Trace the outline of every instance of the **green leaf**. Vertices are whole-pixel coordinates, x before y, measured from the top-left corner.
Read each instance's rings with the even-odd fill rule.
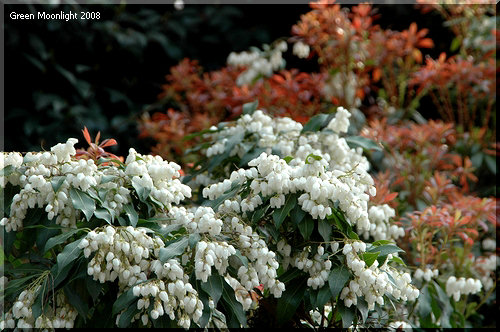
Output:
[[[249,162],[254,159],[259,157],[262,153],[263,152],[267,151],[266,150],[265,148],[255,148],[243,156],[240,160],[239,167],[243,167],[247,166],[248,162]]]
[[[211,310],[209,306],[209,300],[208,296],[205,292],[201,290],[201,286],[195,288],[198,292],[199,299],[201,300],[203,304],[203,308],[202,315],[198,323],[201,328],[202,326],[202,328],[206,326],[210,318],[211,314]],[[198,283],[199,285],[199,280]]]
[[[457,36],[457,37],[454,38],[451,43],[450,50],[452,52],[454,52],[460,48],[461,44],[461,38]]]
[[[331,291],[329,285],[324,285],[323,287],[318,290],[318,292],[316,302],[316,307],[322,309],[323,309],[324,306],[332,297]]]
[[[295,158],[291,156],[287,156],[283,158],[286,162],[288,164]]]
[[[496,170],[497,172],[496,165],[496,159],[489,155],[485,155],[485,158],[486,164],[489,170],[495,175],[496,175]]]
[[[315,132],[320,130],[325,124],[326,126],[326,121],[330,116],[329,114],[325,114],[321,113],[312,117],[304,126],[301,132],[302,133],[306,132],[307,131],[311,131]]]
[[[83,301],[80,295],[75,291],[74,286],[74,282],[72,287],[70,284],[69,284],[63,287],[65,295],[68,300],[69,304],[70,304],[76,309],[80,316],[82,316],[84,320],[85,323],[86,321],[88,316],[89,308],[86,302]]]
[[[79,239],[65,246],[63,250],[60,254],[57,255],[58,273],[61,273],[65,266],[71,264],[69,263],[74,263],[75,259],[81,254],[82,250],[78,246],[83,239]]]
[[[165,248],[161,248],[159,254],[159,260],[163,263],[174,257],[181,255],[184,252],[188,245],[188,237],[183,237],[170,243],[165,245]]]
[[[133,291],[133,287],[132,287],[126,291],[119,296],[112,306],[112,315],[116,315],[117,314],[126,308],[133,302],[138,298],[134,296]]]
[[[15,169],[13,165],[7,165],[9,166],[5,166],[0,172],[0,176],[4,176],[6,177],[13,173]]]
[[[355,315],[355,306],[352,306],[348,308],[345,306],[343,301],[339,301],[337,302],[338,308],[338,312],[340,313],[342,320],[342,325],[344,329],[348,328],[352,325]]]
[[[272,215],[277,230],[281,225],[282,223],[288,215],[292,208],[297,205],[297,196],[296,194],[292,194],[287,196],[285,203],[281,208],[275,209]]]
[[[203,283],[201,283],[201,287],[207,294],[211,296],[214,302],[214,304],[216,307],[219,300],[222,295],[224,287],[224,278],[217,274],[212,274],[212,275],[208,277],[207,282]]]
[[[311,153],[306,157],[305,162],[305,164],[311,164],[310,159],[311,158],[315,160],[320,160],[323,158],[320,156],[316,155],[312,153]]]
[[[474,168],[480,168],[483,162],[484,158],[484,155],[481,151],[476,153],[471,157],[471,161]]]
[[[56,193],[57,193],[60,188],[64,182],[66,178],[65,176],[53,176],[51,180],[51,184],[55,194]]]
[[[258,106],[258,100],[256,100],[256,101],[244,104],[243,107],[243,114],[247,114],[251,115],[252,114],[257,110]]]
[[[118,224],[119,222],[120,226],[128,226],[128,224],[125,218],[121,217],[116,218],[118,219]]]
[[[391,245],[387,245],[375,246],[369,249],[368,252],[379,252],[380,254],[380,256],[386,256],[386,255],[398,252],[404,252],[404,250],[393,244],[389,244]]]
[[[377,258],[379,254],[378,252],[366,252],[360,255],[361,257],[365,262],[367,266],[368,267],[369,267],[374,263]]]
[[[123,206],[123,207],[126,214],[130,221],[130,225],[133,227],[136,227],[138,220],[138,215],[133,206],[132,203],[129,203]]]
[[[364,137],[360,136],[350,136],[345,138],[346,141],[349,146],[349,147],[354,148],[360,147],[364,149],[365,150],[369,150],[382,151],[382,147],[380,145],[373,141]]]
[[[333,212],[329,217],[328,215],[327,219],[332,219],[334,220],[337,227],[341,232],[347,236],[352,229],[350,225],[345,218],[342,212],[336,208],[335,208],[331,211]]]
[[[393,244],[389,244],[387,245],[375,246],[371,248],[367,251],[373,253],[378,252],[379,254],[377,259],[379,263],[379,264],[383,264],[386,260],[387,259],[387,255],[392,254],[398,252],[403,252],[405,251]]]
[[[285,283],[285,284],[290,282],[292,280],[304,274],[303,273],[301,270],[300,270],[296,268],[292,268],[290,269],[289,269],[285,272],[281,274],[278,278],[281,282]]]
[[[88,190],[86,194],[87,194],[96,201],[102,204],[103,204],[103,200],[99,197],[98,193],[97,193],[92,189],[90,190]],[[107,203],[106,201],[105,203]]]
[[[347,233],[348,238],[351,239],[359,240],[359,236],[354,231],[350,230]]]
[[[357,302],[357,306],[356,306],[358,310],[361,314],[362,318],[362,322],[363,324],[365,323],[367,318],[368,318],[368,312],[369,312],[368,308],[368,304],[364,299],[363,297],[358,297]]]
[[[392,286],[397,288],[398,287],[396,282],[394,278],[391,273],[390,273],[386,271],[385,272],[388,277],[389,282],[393,285]]]
[[[420,290],[420,294],[417,301],[418,301],[416,309],[421,317],[425,317],[429,316],[432,310],[431,307],[431,299],[427,285],[426,285]]]
[[[222,296],[225,308],[227,305],[227,313],[229,313],[236,318],[239,323],[238,325],[245,327],[247,326],[246,317],[245,312],[241,303],[237,301],[235,295],[234,291],[230,285],[223,279],[223,291]],[[235,321],[230,316],[231,321]],[[237,324],[231,324],[233,327]],[[228,323],[228,327],[230,327],[229,322]]]
[[[159,234],[160,234],[165,237],[169,236],[172,232],[175,232],[182,228],[182,225],[178,224],[174,224],[176,225],[169,225],[164,227],[160,227],[158,230],[154,230]],[[153,228],[149,227],[147,227],[151,229]]]
[[[450,318],[453,311],[453,308],[450,302],[450,297],[448,297],[439,284],[434,281],[433,280],[433,284],[437,292],[439,301],[440,302],[440,306],[442,309],[442,313],[440,319],[441,325],[445,328],[450,328],[452,327],[450,323]]]
[[[74,208],[82,211],[85,215],[89,222],[93,214],[96,209],[96,205],[94,200],[87,194],[76,188],[70,188],[70,196]]]
[[[286,286],[286,290],[282,294],[282,296],[278,299],[276,316],[277,321],[280,326],[289,321],[297,310],[304,296],[307,287],[306,280],[307,279],[302,278],[298,279],[294,279],[290,284]]]
[[[88,276],[85,280],[87,292],[90,294],[92,298],[94,303],[95,303],[101,293],[102,290],[104,286],[105,285],[89,277]]]
[[[206,166],[206,169],[210,172],[211,172],[216,168],[221,166],[224,160],[226,160],[230,155],[235,146],[239,143],[241,143],[244,137],[245,131],[241,131],[236,134],[228,138],[227,142],[225,144],[224,153],[215,156],[211,158]]]
[[[151,190],[150,188],[143,187],[142,185],[135,181],[132,181],[132,185],[136,192],[138,197],[141,202],[146,202],[146,201],[150,194]]]
[[[406,266],[406,265],[403,260],[399,257],[395,256],[393,256],[391,260],[392,261],[393,261],[401,265]]]
[[[99,208],[97,208],[94,213],[95,217],[99,219],[105,220],[107,223],[111,225],[112,224],[112,220],[111,215],[108,210]]]
[[[314,227],[314,221],[310,215],[307,215],[298,225],[299,230],[304,240],[308,240],[313,231]]]
[[[54,280],[52,284],[51,282],[51,287],[55,288],[56,287],[64,281],[75,264],[77,260],[73,260],[69,261],[66,261],[62,263],[67,263],[63,266],[59,264],[54,264],[51,270],[51,274],[54,276]]]
[[[47,279],[46,279],[41,283],[41,287],[40,289],[36,294],[36,296],[31,308],[32,310],[32,315],[35,320],[43,313],[43,309],[44,299],[47,292]]]
[[[43,254],[55,246],[59,244],[61,244],[65,242],[72,236],[82,230],[80,229],[72,229],[67,232],[51,238],[45,243],[45,246],[43,250]]]
[[[267,212],[270,207],[270,205],[266,204],[255,210],[251,218],[252,222],[257,223],[260,221]]]
[[[44,248],[49,240],[58,235],[61,234],[61,230],[68,230],[68,228],[64,228],[59,225],[55,225],[55,218],[50,221],[46,218],[42,218],[40,224],[31,226],[36,234],[36,245],[40,254],[42,255],[45,253]],[[39,227],[33,227],[35,226],[41,226]]]
[[[318,231],[324,240],[325,242],[329,242],[332,230],[332,226],[326,221],[321,219],[322,220],[318,220]]]
[[[218,207],[227,199],[232,198],[241,188],[242,184],[236,183],[237,182],[233,183],[231,189],[216,199],[214,200],[206,200],[203,204],[203,205],[212,207],[213,211],[217,211]]]
[[[115,180],[119,177],[118,176],[112,175],[103,175],[101,179],[101,184],[104,184]]]
[[[189,134],[183,137],[184,142],[185,141],[190,140],[196,137],[203,136],[204,134],[217,132],[220,130],[205,129],[191,134]]]
[[[191,249],[195,248],[195,247],[199,241],[200,241],[201,237],[199,233],[192,233],[194,234],[190,234],[188,238],[188,242],[189,246]]]
[[[377,240],[379,241],[375,241],[371,244],[374,246],[379,246],[389,244],[394,244],[393,241],[387,240]]]
[[[236,253],[233,255],[229,257],[236,257],[241,263],[244,266],[248,268],[248,258],[242,255],[240,251],[241,250],[236,249]]]
[[[300,224],[306,214],[306,213],[301,207],[298,203],[293,209],[291,213],[291,219],[293,224],[298,225]]]
[[[138,312],[137,305],[133,304],[132,303],[120,316],[120,318],[117,325],[121,328],[125,328],[129,327],[130,324],[132,319],[136,314]]]
[[[328,282],[333,299],[334,298],[336,298],[340,293],[344,287],[346,283],[350,278],[351,274],[347,268],[343,266],[339,266],[331,270],[331,271],[328,278]]]

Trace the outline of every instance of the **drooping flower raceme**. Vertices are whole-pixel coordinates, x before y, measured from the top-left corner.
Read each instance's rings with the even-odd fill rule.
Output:
[[[247,146],[255,141],[263,153],[248,164],[251,168],[245,170],[241,169],[228,175],[221,183],[209,185],[215,180],[208,180],[205,174],[198,175],[194,182],[209,184],[203,191],[204,198],[215,199],[227,191],[236,180],[241,181],[252,180],[251,187],[253,192],[244,199],[231,202],[233,211],[251,212],[261,204],[260,196],[270,196],[272,208],[280,208],[284,203],[284,196],[289,193],[303,192],[299,199],[302,209],[316,218],[322,219],[331,214],[331,207],[336,201],[347,215],[350,222],[358,227],[358,231],[367,239],[370,235],[376,239],[396,239],[404,235],[403,228],[389,224],[389,219],[395,215],[394,210],[388,206],[369,206],[369,195],[375,195],[376,191],[373,180],[368,171],[370,166],[361,149],[350,148],[345,139],[339,136],[348,130],[350,113],[341,106],[323,131],[315,132],[303,131],[303,126],[289,118],[272,118],[258,110],[251,115],[244,115],[231,126],[227,126],[223,130],[207,135],[219,146],[216,150],[209,148],[206,152],[208,157],[213,157],[224,152],[228,147],[229,138],[239,135],[247,138],[233,147],[228,155],[243,157],[248,150]],[[287,163],[282,158],[287,156],[294,158]]]
[[[214,158],[221,154],[243,158],[248,152],[248,145],[255,144],[262,152],[247,163],[248,168],[240,168],[227,175],[225,179],[206,186],[202,191],[202,196],[210,200],[221,200],[217,213],[224,215],[241,215],[243,220],[254,220],[259,211],[266,211],[266,206],[274,210],[273,217],[276,221],[276,211],[293,208],[291,201],[314,220],[331,228],[326,220],[337,210],[343,214],[348,223],[367,239],[371,237],[376,240],[395,239],[405,234],[403,229],[388,221],[395,216],[394,210],[386,204],[378,206],[369,203],[370,197],[376,194],[373,180],[368,172],[370,165],[360,149],[352,149],[340,135],[348,131],[350,112],[340,107],[336,114],[324,125],[325,129],[316,132],[304,130],[302,125],[288,118],[273,119],[260,111],[244,115],[232,125],[206,135],[218,144],[217,149],[207,150],[207,156]],[[347,239],[337,242],[328,240],[329,230],[321,233],[326,244],[299,246],[287,244],[287,239],[277,240],[276,245],[284,271],[294,267],[308,274],[306,285],[314,290],[326,288],[334,266],[331,256],[339,255],[339,244],[344,242],[343,256],[353,278],[342,290],[340,297],[347,307],[356,305],[358,296],[366,299],[369,309],[374,309],[375,303],[384,304],[384,295],[403,301],[414,301],[420,293],[412,284],[410,274],[398,270],[389,264],[396,252],[389,255],[381,266],[376,260],[368,267],[363,256],[367,246],[364,242]],[[234,136],[245,138],[235,143]],[[241,269],[245,272],[256,274],[249,269]],[[306,231],[301,230],[303,236],[308,236]],[[245,188],[236,192],[232,189]],[[290,215],[298,213],[296,209]],[[295,201],[289,197],[297,197]],[[237,193],[231,196],[229,192]]]
[[[250,293],[256,287],[268,289],[273,296],[280,297],[286,286],[277,279],[278,262],[275,254],[248,224],[239,218],[216,213],[208,206],[186,208],[177,205],[187,197],[191,197],[191,189],[179,181],[180,167],[159,157],[141,155],[131,148],[124,164],[104,164],[90,160],[74,160],[76,139],[70,139],[64,144],[58,144],[48,152],[27,154],[24,158],[18,153],[4,153],[2,160],[3,171],[2,188],[11,185],[18,188],[18,193],[13,196],[10,212],[1,222],[9,232],[22,230],[26,216],[30,209],[41,208],[56,225],[61,225],[69,235],[82,233],[75,228],[83,221],[105,225],[92,229],[73,246],[87,262],[85,270],[88,277],[99,283],[117,283],[119,296],[129,293],[137,299],[130,305],[134,308],[121,310],[116,318],[117,325],[126,326],[135,321],[147,325],[165,315],[179,326],[189,328],[193,323],[199,324],[203,312],[207,311],[204,301],[211,305],[207,325],[224,327],[224,314],[216,309],[211,295],[200,295],[192,282],[202,285],[215,278],[234,290],[235,297],[247,311],[253,303]],[[0,323],[2,327],[71,327],[78,312],[74,308],[59,301],[53,305],[61,309],[52,316],[41,315],[35,318],[31,314],[32,300],[40,293],[36,288],[21,294]],[[235,269],[236,275],[229,275],[229,266]],[[138,227],[137,222],[145,223],[146,227]],[[148,221],[139,218],[153,218]],[[138,207],[139,202],[145,206]]]

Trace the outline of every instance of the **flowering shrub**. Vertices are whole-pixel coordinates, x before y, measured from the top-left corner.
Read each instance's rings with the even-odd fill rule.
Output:
[[[451,45],[459,54],[424,61],[421,49],[433,47],[433,41],[414,22],[404,31],[385,30],[374,24],[376,16],[373,6],[362,4],[346,10],[330,1],[311,4],[312,10],[291,28],[292,37],[228,56],[226,68],[205,73],[196,61],[185,59],[171,70],[159,99],[167,108],[166,113],[143,114],[141,136],[155,139],[154,156],[141,155],[132,148],[124,159],[101,150],[116,141],[92,142],[88,130],[83,130],[89,149],[75,151],[76,138],[42,153],[4,153],[1,166],[5,216],[3,220],[6,276],[2,280],[6,310],[0,323],[2,327],[66,327],[91,325],[129,327],[246,327],[439,328],[483,326],[496,303],[497,263],[497,204],[495,183],[497,144],[494,139],[493,54],[490,17],[485,27],[477,22],[490,11],[472,5],[424,6],[443,13],[458,38]],[[291,53],[304,61],[316,61],[318,72],[308,73],[286,68],[285,53],[292,43]],[[426,120],[417,111],[421,98],[429,95],[442,119]],[[165,156],[187,167],[164,161]],[[486,39],[485,43],[476,42],[478,34]]]
[[[190,183],[197,192],[199,204],[181,205],[191,194],[191,188],[181,183],[178,165],[158,157],[141,155],[131,148],[125,162],[106,159],[76,159],[75,138],[54,146],[51,151],[23,156],[16,152],[4,154],[2,185],[7,203],[6,216],[1,222],[6,232],[6,255],[13,258],[6,263],[5,296],[7,311],[2,321],[2,327],[70,327],[97,322],[111,310],[113,323],[119,326],[247,326],[246,311],[255,307],[256,294],[262,294],[261,302],[273,302],[279,325],[287,323],[319,325],[315,320],[326,309],[341,314],[341,322],[331,315],[321,318],[322,324],[348,326],[365,323],[376,305],[386,306],[393,301],[414,301],[420,292],[410,284],[410,275],[402,269],[401,250],[390,241],[404,235],[403,230],[389,221],[394,212],[388,205],[369,205],[369,196],[376,192],[362,148],[379,148],[371,142],[357,137],[339,137],[348,129],[350,112],[340,107],[334,116],[325,114],[314,117],[304,126],[288,118],[272,118],[257,110],[255,103],[243,106],[247,114],[237,121],[205,135],[216,141],[205,153],[212,158],[196,172]],[[232,171],[228,161],[236,157],[244,168]],[[293,315],[300,304],[310,313],[302,318]],[[216,182],[197,190],[199,181]],[[355,306],[364,303],[358,320]],[[103,298],[113,300],[99,306]],[[379,324],[389,324],[384,318]]]
[[[256,109],[256,103],[244,105],[244,115],[239,119],[220,128],[214,127],[203,136],[211,143],[205,153],[207,159],[196,166],[192,175],[184,179],[219,213],[239,214],[263,236],[271,249],[277,251],[283,273],[277,277],[285,283],[286,288],[282,298],[276,302],[263,299],[260,304],[278,318],[270,324],[282,324],[290,320],[297,326],[350,326],[355,319],[358,324],[381,326],[389,324],[385,318],[378,324],[367,321],[369,311],[374,309],[376,303],[387,310],[391,301],[413,301],[418,295],[418,290],[411,286],[409,275],[398,265],[404,263],[398,256],[399,249],[392,241],[404,235],[404,230],[391,222],[395,211],[386,204],[374,206],[368,199],[376,193],[373,180],[368,173],[369,162],[362,154],[363,149],[381,149],[375,143],[357,136],[340,137],[347,132],[351,114],[340,106],[335,114],[316,115],[305,126],[288,118],[273,118]],[[336,322],[335,313],[341,314],[342,322]],[[361,313],[359,320],[354,317]]]
[[[180,167],[159,157],[141,155],[131,149],[124,163],[101,158],[97,162],[76,158],[75,139],[71,138],[65,143],[54,146],[50,152],[21,154],[4,152],[2,160],[2,187],[5,203],[5,216],[0,223],[5,230],[4,251],[7,259],[4,266],[3,286],[6,311],[2,319],[2,328],[25,327],[50,328],[97,325],[174,327],[207,326],[245,326],[249,294],[239,291],[242,283],[248,291],[261,284],[275,296],[280,297],[285,285],[276,279],[278,264],[275,253],[269,250],[264,242],[253,236],[253,230],[236,217],[230,218],[217,214],[209,207],[182,206],[181,202],[192,195],[190,188],[179,181]],[[249,279],[236,272],[244,268],[254,272]]]

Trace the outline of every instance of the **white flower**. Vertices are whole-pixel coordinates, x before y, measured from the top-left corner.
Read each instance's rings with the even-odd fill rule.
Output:
[[[301,41],[297,41],[293,46],[293,54],[300,58],[306,58],[308,57],[310,52],[310,48],[309,45],[305,44]]]

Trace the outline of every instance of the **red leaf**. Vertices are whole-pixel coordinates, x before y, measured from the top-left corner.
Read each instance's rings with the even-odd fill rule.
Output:
[[[117,143],[115,139],[107,139],[103,141],[99,146],[102,148],[109,146],[117,145]]]
[[[82,130],[84,137],[89,145],[91,145],[92,141],[91,143],[91,138],[89,133],[86,127],[84,127],[84,130]]]
[[[98,144],[100,137],[100,130],[96,136],[95,140],[95,144],[98,145]]]
[[[397,192],[393,192],[393,193],[386,195],[384,200],[385,202],[389,202],[393,200],[397,197],[398,193]]]

